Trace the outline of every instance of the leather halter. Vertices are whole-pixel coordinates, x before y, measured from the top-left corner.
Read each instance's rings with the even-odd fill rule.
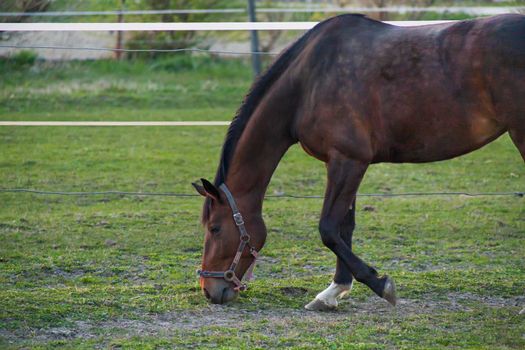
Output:
[[[219,187],[225,194],[233,214],[233,218],[240,234],[240,242],[235,256],[228,270],[224,271],[214,271],[198,270],[197,272],[201,278],[222,278],[228,282],[235,284],[234,290],[239,291],[243,291],[247,288],[246,284],[241,282],[242,276],[240,278],[236,275],[235,270],[247,245],[250,252],[254,259],[247,271],[248,279],[250,279],[256,260],[258,256],[258,252],[249,244],[250,238],[245,226],[243,218],[238,209],[232,194],[224,183],[219,186]]]

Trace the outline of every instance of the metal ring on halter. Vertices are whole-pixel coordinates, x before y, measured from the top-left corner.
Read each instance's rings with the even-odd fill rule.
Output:
[[[224,272],[224,279],[229,282],[232,282],[234,280],[235,276],[235,272],[232,270],[228,270]]]

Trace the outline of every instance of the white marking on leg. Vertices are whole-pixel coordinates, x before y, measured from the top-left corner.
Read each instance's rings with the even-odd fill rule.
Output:
[[[317,295],[316,298],[321,301],[328,305],[336,307],[338,304],[337,300],[341,298],[350,292],[352,288],[352,282],[348,284],[339,284],[332,282],[329,287]]]

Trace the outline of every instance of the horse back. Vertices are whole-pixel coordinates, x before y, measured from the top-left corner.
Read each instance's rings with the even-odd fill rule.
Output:
[[[346,152],[349,157],[369,158],[374,162],[384,161],[399,162],[424,162],[451,158],[477,149],[505,132],[510,122],[518,119],[523,109],[516,99],[525,95],[525,61],[524,57],[525,17],[518,15],[503,15],[492,18],[429,26],[401,28],[358,17],[345,17],[324,28],[305,48],[292,72],[302,93],[295,117],[298,139],[310,153],[326,161],[331,147]],[[323,143],[315,144],[322,133]]]

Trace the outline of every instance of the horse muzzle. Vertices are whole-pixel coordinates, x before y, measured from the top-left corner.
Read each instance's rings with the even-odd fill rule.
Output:
[[[211,303],[216,304],[223,304],[227,303],[236,299],[239,293],[234,288],[232,284],[223,280],[215,279],[206,279],[202,286],[202,289],[205,296]]]

